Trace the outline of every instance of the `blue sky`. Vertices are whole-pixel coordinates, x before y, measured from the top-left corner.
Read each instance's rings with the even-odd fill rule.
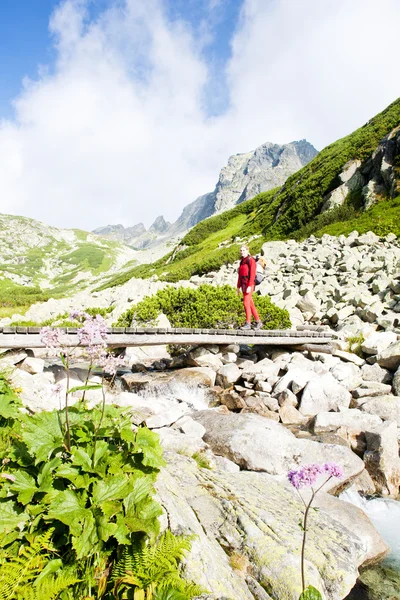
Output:
[[[23,78],[36,79],[41,65],[51,68],[56,56],[49,30],[49,19],[55,8],[60,4],[62,0],[0,0],[0,119],[13,117],[12,101],[20,92]],[[211,4],[214,8],[210,10],[210,0],[166,0],[164,10],[172,22],[182,19],[189,25],[195,37],[199,42],[199,50],[210,66],[209,85],[204,89],[207,114],[214,115],[223,111],[229,100],[225,85],[223,68],[231,54],[230,41],[238,21],[242,0],[217,0]],[[120,0],[90,0],[89,5],[90,18],[94,19],[106,9],[113,5],[121,5]],[[204,36],[205,24],[209,34],[209,43],[200,43]],[[213,92],[209,93],[212,86]]]
[[[77,227],[89,230],[108,224],[121,223],[128,227],[143,221],[147,228],[161,213],[169,221],[175,221],[185,206],[214,188],[221,170],[233,154],[248,152],[266,142],[282,144],[305,138],[319,149],[360,127],[399,96],[398,60],[392,46],[400,27],[400,0],[239,0],[0,0],[0,211],[35,218],[59,227]]]

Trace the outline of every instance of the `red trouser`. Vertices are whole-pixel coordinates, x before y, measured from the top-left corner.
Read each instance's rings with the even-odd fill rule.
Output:
[[[261,320],[260,319],[252,297],[252,292],[248,293],[244,293],[243,296],[243,301],[246,317],[246,321],[250,323],[251,321],[251,315],[253,315],[254,319],[257,321]]]

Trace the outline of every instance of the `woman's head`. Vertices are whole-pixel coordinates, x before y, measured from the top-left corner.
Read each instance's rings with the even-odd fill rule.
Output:
[[[243,244],[240,249],[241,255],[242,257],[246,258],[250,253],[249,248],[247,244]]]

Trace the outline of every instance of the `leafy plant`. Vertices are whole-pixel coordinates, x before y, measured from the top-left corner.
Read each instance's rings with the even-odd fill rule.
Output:
[[[358,335],[349,336],[347,339],[348,349],[349,352],[352,352],[358,356],[362,357],[363,353],[361,347],[365,340],[363,333],[359,333]]]
[[[25,544],[31,534],[44,534],[50,529],[54,529],[53,544],[68,564],[78,561],[78,571],[80,567],[85,578],[92,567],[102,561],[108,561],[115,555],[119,544],[130,545],[135,538],[147,537],[154,541],[159,529],[158,517],[161,513],[161,507],[153,498],[153,483],[159,469],[164,463],[157,435],[145,428],[133,429],[128,411],[113,406],[97,407],[89,411],[82,405],[70,408],[71,452],[65,452],[64,435],[61,424],[64,411],[43,412],[32,416],[21,414],[19,433],[12,440],[12,447],[0,456],[2,463],[0,499],[0,541],[3,548],[16,543]]]
[[[210,328],[216,327],[223,328],[234,328],[243,323],[244,317],[242,302],[232,287],[227,285],[221,286],[213,286],[204,284],[195,289],[166,287],[153,296],[146,297],[123,314],[117,322],[117,326],[128,327],[134,321],[140,324],[152,322],[162,312],[167,316],[173,327]],[[254,295],[254,301],[265,329],[282,329],[290,327],[290,319],[287,311],[272,304],[269,297]]]
[[[130,588],[134,592],[133,596],[134,600],[173,600],[188,600],[205,592],[201,587],[191,582],[187,582],[181,577],[180,564],[185,555],[191,548],[191,538],[183,536],[176,536],[167,530],[153,546],[143,543],[124,549],[121,557],[114,568],[112,577],[115,582],[114,593],[116,598],[126,598],[133,597],[128,595]]]
[[[21,545],[17,555],[13,555],[5,549],[0,552],[0,600],[55,600],[62,591],[78,582],[76,575],[70,570],[63,569],[62,561],[58,558],[53,558],[55,551],[51,544],[51,536],[55,530],[49,529],[45,534],[34,537],[30,536],[30,542]]]

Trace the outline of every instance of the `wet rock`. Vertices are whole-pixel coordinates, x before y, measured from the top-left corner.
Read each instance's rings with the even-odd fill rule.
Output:
[[[364,455],[364,460],[366,467],[374,482],[379,494],[397,497],[400,490],[400,463],[397,433],[397,423],[393,421],[389,421],[376,428],[375,431],[366,431],[367,449]]]

